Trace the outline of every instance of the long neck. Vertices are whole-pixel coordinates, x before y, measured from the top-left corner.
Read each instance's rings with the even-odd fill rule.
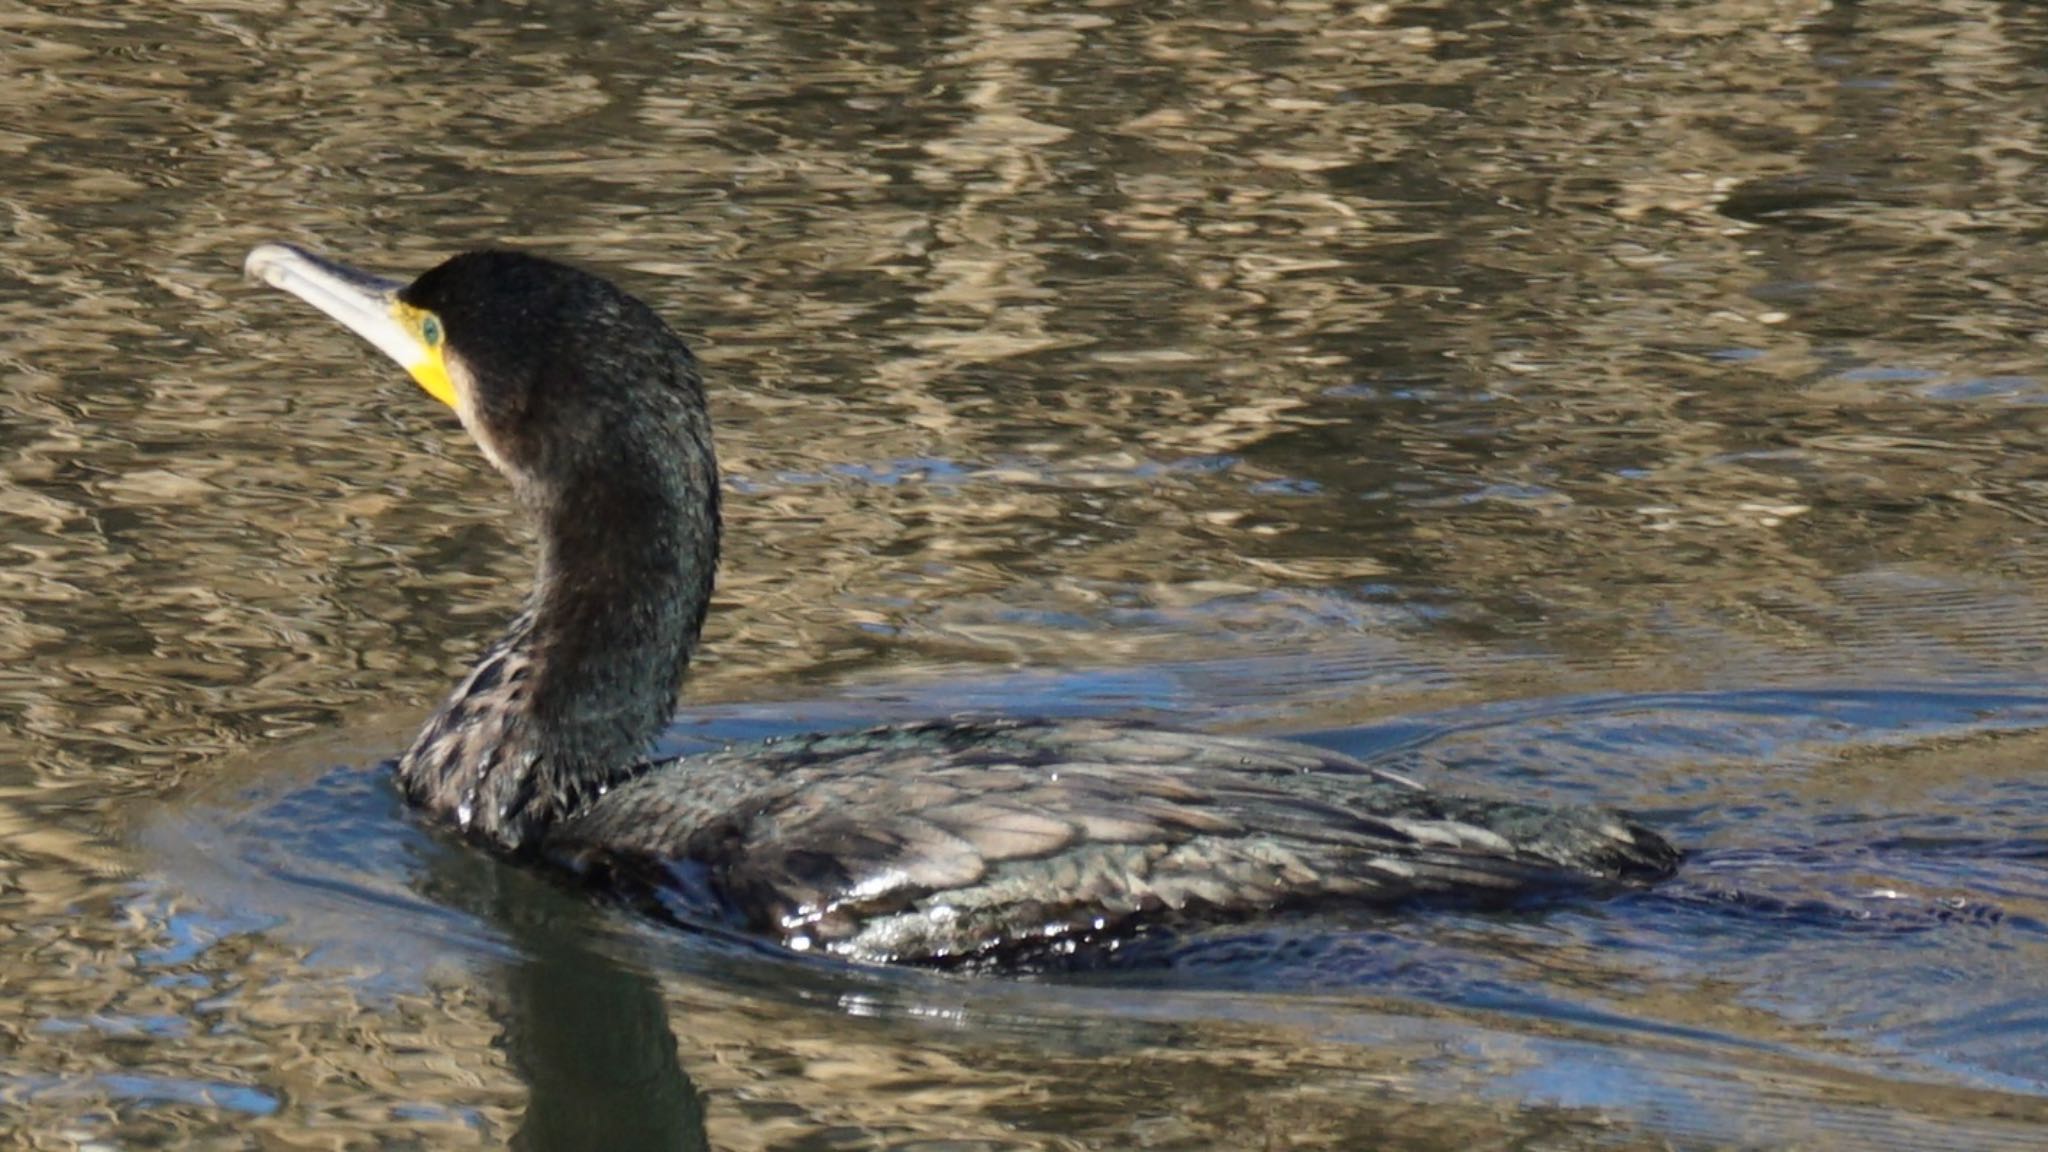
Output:
[[[552,488],[522,493],[539,522],[539,564],[529,605],[430,721],[398,766],[400,781],[414,803],[514,852],[533,847],[551,824],[632,771],[669,719],[709,604],[720,536],[716,468],[705,436],[690,454],[644,454],[628,443],[602,460],[579,461]]]

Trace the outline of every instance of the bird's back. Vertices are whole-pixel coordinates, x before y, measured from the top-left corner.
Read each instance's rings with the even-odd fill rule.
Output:
[[[1558,887],[1638,885],[1669,876],[1679,854],[1660,837],[1614,814],[1438,794],[1344,756],[1297,743],[1181,732],[1102,721],[948,721],[788,739],[664,762],[610,791],[552,830],[543,849],[560,863],[664,901],[686,920],[712,916],[791,945],[872,961],[971,962],[1088,947],[1144,930],[1241,922],[1279,911],[1436,898],[1504,902]]]

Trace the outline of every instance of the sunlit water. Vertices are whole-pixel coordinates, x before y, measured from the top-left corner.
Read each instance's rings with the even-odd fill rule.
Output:
[[[2039,199],[2048,14],[2027,4],[1723,2],[1698,5],[401,5],[1,5],[0,346],[0,1143],[69,1146],[921,1149],[2036,1148],[2048,1142],[2048,553]],[[653,302],[699,345],[712,381],[731,528],[718,605],[673,747],[957,711],[1131,714],[1192,727],[1297,734],[1443,786],[1630,808],[1690,851],[1682,877],[1657,891],[1545,909],[1349,918],[1155,943],[1125,966],[1012,981],[853,969],[652,925],[434,835],[409,818],[377,769],[520,597],[525,539],[501,487],[444,413],[329,323],[236,277],[241,253],[265,238],[297,239],[397,273],[479,243],[518,243],[610,272]]]

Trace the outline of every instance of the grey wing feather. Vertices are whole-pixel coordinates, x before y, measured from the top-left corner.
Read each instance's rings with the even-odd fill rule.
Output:
[[[710,869],[725,900],[754,929],[865,960],[928,960],[977,956],[1154,924],[1229,921],[1282,907],[1331,900],[1381,904],[1429,894],[1513,894],[1562,882],[1646,879],[1668,872],[1676,854],[1653,835],[1597,810],[1563,810],[1438,795],[1342,756],[1298,744],[1189,734],[1095,722],[974,724],[962,722],[808,738],[666,764],[600,799],[553,834],[557,855],[603,854],[686,861]]]

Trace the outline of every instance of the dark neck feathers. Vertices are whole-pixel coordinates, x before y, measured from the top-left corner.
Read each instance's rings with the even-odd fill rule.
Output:
[[[710,601],[719,543],[718,477],[700,396],[695,403],[634,413],[601,436],[572,445],[514,484],[540,531],[539,562],[527,607],[434,716],[398,765],[399,780],[412,801],[468,832],[514,852],[532,849],[554,822],[633,772],[670,717]]]

